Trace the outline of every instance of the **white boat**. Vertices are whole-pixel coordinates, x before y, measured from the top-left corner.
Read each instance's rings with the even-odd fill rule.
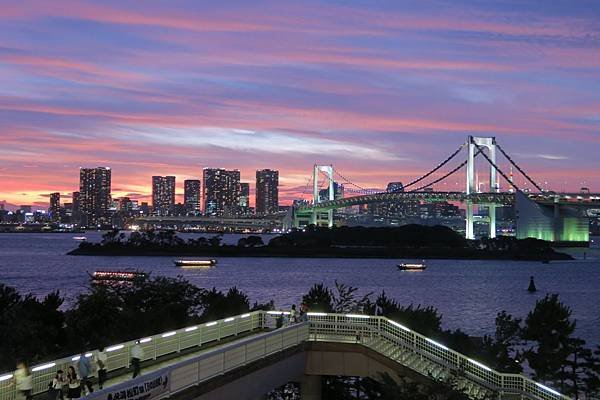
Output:
[[[407,271],[421,271],[426,269],[426,265],[424,261],[421,263],[403,263],[397,264],[397,268],[400,270]]]
[[[87,240],[87,237],[85,236],[74,236],[73,239],[79,241],[83,241]]]
[[[217,260],[213,259],[208,259],[210,260],[174,260],[174,264],[177,266],[186,268],[199,267],[208,267],[213,266],[217,264]]]

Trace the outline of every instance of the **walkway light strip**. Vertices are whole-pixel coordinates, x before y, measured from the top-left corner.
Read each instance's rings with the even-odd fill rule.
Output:
[[[73,357],[70,359],[73,361],[78,361],[80,358],[80,356],[78,355]]]
[[[327,313],[319,312],[308,312],[307,315],[310,316],[325,316],[329,315]]]
[[[198,329],[198,327],[197,326],[193,326],[193,327],[184,328],[186,329],[183,331],[187,332],[190,332]]]
[[[239,317],[241,318],[245,318],[250,317],[251,314],[247,313],[248,314],[243,314]]]
[[[549,392],[558,396],[562,396],[561,393],[558,392],[548,387],[537,382],[535,382],[536,385],[541,388]]]
[[[12,378],[14,376],[11,374],[8,374],[0,376],[0,381],[4,381]]]
[[[165,333],[160,336],[164,338],[169,337],[174,335],[178,332],[174,331],[170,331],[172,332]]]
[[[122,344],[118,345],[117,345],[106,348],[106,352],[110,352],[118,350],[123,348],[125,346]]]
[[[54,362],[50,362],[52,363],[49,363],[37,366],[31,369],[31,371],[35,372],[54,367],[57,364]]]
[[[491,372],[492,370],[492,369],[486,366],[475,360],[468,358],[468,361],[477,366]]]
[[[371,317],[367,315],[355,314],[346,314],[345,316],[349,318],[353,318],[368,319]]]
[[[232,317],[230,317],[225,319],[224,318],[224,322],[230,322],[234,320],[236,318]]]
[[[216,325],[218,323],[215,321],[207,323],[206,323],[205,327],[206,325],[207,327]]]
[[[146,337],[148,338],[144,338],[140,340],[140,343],[146,343],[151,341],[152,339],[152,337]]]
[[[425,340],[445,350],[450,350],[447,347],[431,339],[427,338],[425,338]]]
[[[405,326],[398,323],[392,320],[388,320],[391,324],[399,328],[408,332],[412,331],[411,330]]]

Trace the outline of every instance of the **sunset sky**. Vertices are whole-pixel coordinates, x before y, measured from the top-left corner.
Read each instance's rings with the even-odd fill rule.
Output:
[[[600,193],[600,1],[369,1],[158,1],[0,1],[0,199],[13,204],[45,203],[49,192],[69,193],[78,188],[79,166],[111,166],[114,198],[128,194],[145,201],[150,193],[151,175],[176,175],[180,193],[184,179],[201,177],[202,167],[240,168],[243,180],[253,183],[256,168],[279,168],[283,204],[300,195],[315,163],[330,164],[362,187],[385,187],[388,181],[408,181],[430,169],[464,142],[468,134],[496,137],[506,150],[537,180],[553,190],[575,190],[584,185]],[[464,178],[459,176],[435,187],[441,190],[464,189]]]

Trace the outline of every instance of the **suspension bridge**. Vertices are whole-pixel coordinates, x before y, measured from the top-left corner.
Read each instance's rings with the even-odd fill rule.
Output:
[[[517,238],[531,237],[558,242],[585,242],[589,241],[588,222],[588,212],[592,209],[600,209],[600,193],[558,193],[545,190],[500,146],[495,137],[480,137],[468,136],[466,142],[462,144],[445,159],[426,173],[404,185],[384,191],[366,188],[354,183],[331,165],[315,165],[307,189],[312,181],[312,200],[294,206],[291,211],[290,221],[293,227],[300,228],[309,224],[333,227],[333,210],[359,205],[387,202],[455,202],[465,204],[465,236],[470,239],[474,238],[475,209],[487,209],[486,217],[477,219],[488,224],[488,237],[496,237],[496,207],[515,206],[517,218]],[[466,167],[466,183],[464,191],[434,191],[433,186],[460,172]],[[477,156],[483,158],[488,170],[488,192],[481,192],[476,181],[476,161]],[[512,168],[522,175],[530,187],[520,188],[512,177]],[[497,153],[501,154],[511,166],[509,174],[500,168],[497,161]],[[338,182],[344,185],[344,192],[352,196],[337,197],[335,188]],[[500,176],[509,190],[502,191],[500,187]],[[320,195],[323,191],[319,182],[321,177],[327,196]],[[466,158],[460,159],[460,155],[466,151]],[[452,166],[458,160],[458,165]]]

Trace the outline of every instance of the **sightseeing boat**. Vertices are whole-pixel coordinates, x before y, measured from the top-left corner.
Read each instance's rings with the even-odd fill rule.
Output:
[[[397,268],[400,270],[405,271],[422,271],[426,269],[426,265],[424,261],[420,263],[403,263],[397,264]]]
[[[146,277],[148,275],[144,272],[138,271],[129,271],[106,270],[102,271],[95,271],[91,276],[92,282],[97,284],[108,283],[124,283],[131,282],[137,279]]]
[[[77,241],[86,241],[87,239],[87,237],[85,236],[74,236],[73,239]]]
[[[189,268],[200,267],[209,267],[213,266],[217,264],[217,260],[213,259],[208,259],[210,260],[174,260],[174,264],[179,267]]]

